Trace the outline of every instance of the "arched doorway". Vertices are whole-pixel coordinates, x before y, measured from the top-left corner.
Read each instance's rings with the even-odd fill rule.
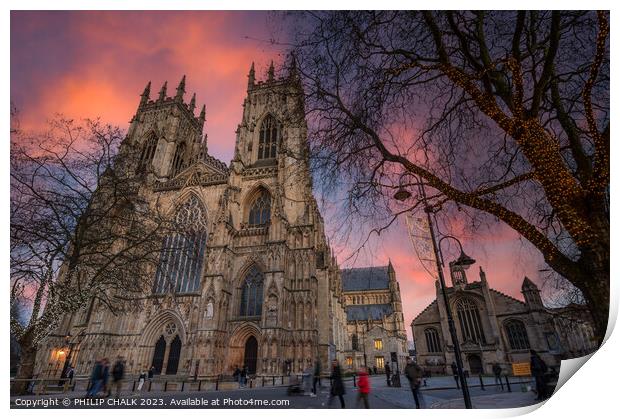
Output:
[[[161,374],[163,366],[166,347],[166,342],[162,334],[156,343],[153,357],[152,364],[155,368],[155,374]]]
[[[180,356],[181,348],[182,346],[181,341],[178,335],[176,335],[171,344],[168,359],[166,370],[166,375],[173,375],[177,373]]]
[[[473,375],[477,375],[482,373],[482,362],[480,356],[476,354],[472,354],[467,357],[470,369],[470,374]]]
[[[247,368],[248,374],[256,374],[257,364],[258,344],[256,339],[254,336],[250,336],[247,340],[245,344],[244,357],[244,364]]]

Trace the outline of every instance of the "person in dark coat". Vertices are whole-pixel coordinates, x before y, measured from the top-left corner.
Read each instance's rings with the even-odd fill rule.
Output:
[[[312,396],[316,398],[317,392],[317,383],[321,386],[320,382],[321,366],[320,360],[318,357],[315,362],[314,369],[313,377],[313,381]]]
[[[385,364],[385,371],[387,382],[387,386],[391,386],[391,369],[389,363],[389,362]]]
[[[537,396],[536,400],[540,401],[546,399],[547,395],[545,374],[547,371],[547,365],[537,353],[536,351],[532,350],[530,351],[531,357],[530,361],[531,365],[531,372],[535,379]]]
[[[103,385],[102,373],[103,369],[103,365],[102,361],[97,360],[95,364],[91,373],[91,377],[90,378],[91,384],[90,388],[87,393],[87,397],[96,397],[100,391]]]
[[[406,360],[407,364],[405,368],[405,375],[408,379],[415,403],[417,409],[420,409],[420,396],[419,391],[420,385],[422,381],[423,372],[422,368],[409,357],[407,357]]]
[[[500,386],[502,391],[504,390],[503,385],[501,378],[502,369],[500,365],[498,363],[494,363],[492,369],[495,379],[495,385],[499,385]]]
[[[240,375],[241,385],[243,387],[245,387],[247,382],[247,367],[244,365],[241,370]]]
[[[119,356],[112,369],[112,373],[113,385],[115,389],[115,397],[118,398],[120,397],[121,389],[122,389],[123,381],[125,373],[125,366],[123,358]]]
[[[337,360],[332,360],[332,371],[330,376],[331,384],[331,388],[328,406],[331,406],[332,402],[335,397],[339,398],[341,404],[341,408],[345,409],[345,402],[343,396],[346,392],[345,391],[345,387],[342,379],[341,370],[339,364]]]
[[[110,367],[109,361],[106,357],[102,361],[102,379],[103,391],[106,397],[109,397],[111,391],[109,387]]]
[[[451,364],[452,375],[453,375],[457,388],[459,387],[459,382],[458,384],[459,379],[458,374],[458,369],[457,365],[455,361],[454,360]]]
[[[151,367],[148,372],[148,380],[151,381],[152,381],[155,373],[155,365],[151,366]]]

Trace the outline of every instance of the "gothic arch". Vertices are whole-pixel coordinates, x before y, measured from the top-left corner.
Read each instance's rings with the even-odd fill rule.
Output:
[[[269,187],[268,187],[262,182],[257,182],[246,194],[242,201],[243,203],[243,216],[242,223],[250,225],[250,213],[255,202],[263,196],[268,200],[269,208],[269,218],[270,220],[273,213],[273,196],[274,196]]]
[[[143,330],[141,334],[141,346],[153,346],[158,338],[163,332],[165,326],[169,323],[174,323],[176,326],[176,334],[178,334],[182,342],[186,342],[187,338],[184,323],[179,313],[173,310],[164,310],[156,315],[147,325]],[[173,333],[172,338],[175,337]]]

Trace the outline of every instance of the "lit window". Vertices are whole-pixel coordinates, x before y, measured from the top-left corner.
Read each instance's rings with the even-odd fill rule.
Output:
[[[346,365],[350,367],[352,366],[353,362],[353,358],[351,357],[347,357],[346,360]]]
[[[375,359],[375,364],[377,368],[382,369],[383,369],[385,365],[384,363],[385,361],[383,356],[376,356]]]
[[[382,350],[383,348],[383,343],[381,339],[375,339],[374,342],[374,346],[375,350]]]

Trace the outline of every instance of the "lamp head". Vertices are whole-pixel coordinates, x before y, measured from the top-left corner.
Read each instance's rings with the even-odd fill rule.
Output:
[[[453,264],[462,267],[464,270],[468,268],[476,262],[475,259],[474,259],[469,256],[465,254],[463,250],[461,250],[461,254],[457,260],[453,262]]]
[[[394,198],[397,200],[402,202],[411,197],[411,193],[401,186],[399,188],[394,195]]]

